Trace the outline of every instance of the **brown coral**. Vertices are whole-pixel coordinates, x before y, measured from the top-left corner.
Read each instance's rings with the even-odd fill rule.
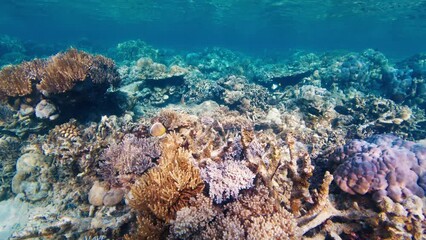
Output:
[[[32,91],[32,81],[33,81],[40,77],[39,72],[45,65],[43,60],[36,59],[29,62],[25,62],[18,65],[10,65],[3,68],[0,72],[0,96],[9,96],[13,97],[20,96],[24,96],[30,94]]]
[[[14,66],[7,66],[0,71],[0,96],[6,96],[10,97],[25,96],[33,93],[35,89],[32,85],[36,85],[37,90],[45,95],[61,93],[65,92],[71,89],[78,83],[89,79],[96,84],[107,82],[112,83],[119,81],[119,77],[112,60],[106,58],[101,56],[94,56],[82,51],[72,48],[64,53],[60,53],[46,60],[37,59]]]
[[[151,169],[144,175],[140,178],[132,188],[130,194],[130,205],[135,209],[143,213],[153,214],[157,219],[167,222],[174,218],[177,211],[188,204],[190,198],[201,192],[204,188],[204,184],[200,176],[200,172],[190,161],[190,153],[182,148],[176,148],[176,145],[171,144],[167,144],[163,146],[163,153],[159,161],[159,165]]]
[[[58,159],[60,164],[69,164],[75,161],[80,158],[84,151],[85,145],[82,138],[82,135],[77,124],[75,120],[71,121],[57,126],[49,132],[47,138],[42,147],[44,152],[43,154],[56,156]]]

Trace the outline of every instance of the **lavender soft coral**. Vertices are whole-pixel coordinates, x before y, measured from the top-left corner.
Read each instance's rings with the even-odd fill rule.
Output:
[[[373,193],[373,197],[378,201],[387,196],[398,202],[402,202],[406,198],[413,195],[421,197],[425,196],[426,184],[426,149],[425,147],[410,141],[405,141],[393,135],[378,135],[362,140],[355,140],[349,143],[336,152],[336,156],[337,160],[346,160],[336,170],[334,174],[337,183],[342,190],[351,194],[360,194]]]
[[[102,166],[102,173],[105,179],[109,181],[112,185],[119,186],[126,186],[134,183],[136,178],[143,174],[146,170],[156,165],[152,162],[160,157],[161,151],[158,142],[153,138],[138,138],[132,134],[126,135],[121,143],[113,143],[103,152],[101,158],[105,162]]]

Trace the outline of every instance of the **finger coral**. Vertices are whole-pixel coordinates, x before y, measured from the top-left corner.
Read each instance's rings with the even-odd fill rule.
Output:
[[[351,194],[360,194],[373,193],[373,197],[379,201],[387,196],[395,201],[400,202],[406,198],[415,195],[421,197],[425,196],[426,184],[426,148],[413,142],[403,140],[393,135],[378,135],[362,140],[354,140],[335,152],[335,156],[337,160],[344,161],[336,170],[334,174],[337,183],[342,190]]]

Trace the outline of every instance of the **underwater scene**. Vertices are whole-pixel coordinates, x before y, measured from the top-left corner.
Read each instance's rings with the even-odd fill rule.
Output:
[[[63,240],[216,239],[331,239],[336,240],[391,239],[426,240],[426,0],[420,0],[322,0],[85,0],[0,0],[0,240],[47,239]]]

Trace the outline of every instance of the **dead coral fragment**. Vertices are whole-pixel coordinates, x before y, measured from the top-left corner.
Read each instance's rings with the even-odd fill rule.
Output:
[[[138,180],[131,190],[130,196],[130,205],[137,210],[146,213],[152,213],[156,218],[167,222],[175,217],[176,212],[183,207],[187,206],[189,199],[202,191],[204,186],[198,169],[189,162],[190,153],[181,148],[176,149],[163,149],[163,154],[160,160],[160,164],[150,170]]]

